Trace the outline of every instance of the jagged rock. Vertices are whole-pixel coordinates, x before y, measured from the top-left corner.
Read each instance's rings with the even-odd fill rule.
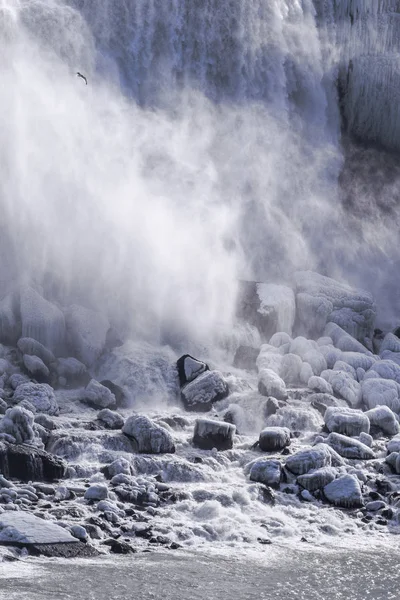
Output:
[[[324,494],[328,501],[334,505],[346,508],[355,508],[362,507],[363,505],[361,490],[357,477],[347,474],[339,477],[324,487]]]
[[[30,383],[24,383],[18,386],[14,393],[13,400],[14,404],[19,404],[21,401],[26,400],[35,407],[37,413],[45,413],[51,416],[59,414],[59,408],[52,387],[47,384],[37,384],[29,382]]]
[[[297,479],[297,483],[304,488],[310,492],[313,492],[322,488],[328,484],[332,481],[337,477],[338,473],[336,469],[332,467],[324,467],[309,472],[303,475],[300,475]]]
[[[396,437],[395,437],[387,443],[387,449],[389,453],[396,452],[400,452],[400,435],[396,435]]]
[[[246,370],[251,371],[257,371],[256,361],[259,354],[259,350],[249,346],[239,346],[235,353],[233,361],[233,366],[237,368]]]
[[[287,394],[286,387],[284,382],[275,372],[270,369],[266,369],[262,368],[259,373],[258,385],[258,389],[261,395],[266,396],[272,396],[278,400],[282,400],[287,398]]]
[[[269,452],[279,451],[286,447],[290,445],[290,430],[285,427],[267,427],[260,433],[259,440],[259,446],[261,450]]]
[[[385,434],[391,436],[396,435],[400,432],[399,424],[394,413],[389,407],[385,406],[378,406],[364,413],[369,419],[372,426],[381,430]]]
[[[325,444],[318,444],[312,448],[303,450],[302,450],[289,457],[286,461],[286,468],[296,475],[302,475],[316,469],[331,466],[332,461],[330,452]]]
[[[85,388],[83,398],[82,398],[84,402],[93,407],[102,409],[105,408],[116,408],[116,400],[114,394],[106,387],[101,384],[96,380],[92,379]]]
[[[241,281],[239,286],[239,290],[237,306],[237,316],[257,328],[262,336],[266,339],[270,338],[275,332],[287,332],[290,336],[294,322],[296,309],[293,289],[280,285]]]
[[[17,346],[23,355],[30,355],[39,357],[48,368],[56,361],[55,355],[42,344],[36,340],[32,338],[24,337],[26,338],[20,338],[17,343]]]
[[[366,460],[375,458],[375,456],[371,449],[359,441],[337,433],[331,433],[326,440],[326,443],[330,446],[341,456],[345,458]]]
[[[22,338],[32,338],[56,354],[63,350],[65,342],[65,321],[63,313],[53,304],[46,300],[32,288],[26,286],[21,289],[20,298],[20,305],[22,329]]]
[[[125,421],[123,417],[118,413],[107,408],[100,411],[97,416],[98,420],[105,424],[108,429],[122,429]]]
[[[182,387],[186,384],[191,382],[197,377],[203,373],[209,370],[209,368],[207,364],[193,357],[186,353],[177,360],[177,367],[180,385]]]
[[[366,414],[356,410],[348,408],[336,407],[328,407],[325,413],[324,418],[328,431],[343,434],[349,436],[358,436],[362,432],[369,433],[370,427],[370,422]]]
[[[250,480],[262,483],[268,486],[274,487],[278,487],[281,480],[282,472],[282,468],[281,463],[277,460],[270,460],[260,459],[253,463],[251,467],[250,474]]]
[[[181,398],[187,410],[200,411],[204,412],[210,410],[212,404],[226,397],[229,393],[228,385],[219,371],[205,371],[194,380],[184,386],[181,391]]]
[[[164,429],[153,422],[147,416],[133,415],[127,419],[122,429],[123,433],[134,440],[137,446],[138,453],[158,454],[163,453],[175,453],[175,446],[172,437],[169,432]]]
[[[49,454],[43,450],[31,446],[21,445],[13,445],[0,441],[0,471],[5,477],[9,477],[17,479],[21,481],[46,481],[50,482],[63,478],[66,468],[64,461],[59,458]]]
[[[196,421],[193,438],[193,445],[205,450],[210,450],[215,447],[218,450],[227,450],[233,448],[233,438],[236,431],[235,425],[219,421],[208,419],[197,419]]]
[[[23,355],[23,362],[27,370],[31,376],[40,382],[44,382],[48,380],[50,373],[49,369],[39,357],[31,355]]]
[[[7,409],[4,417],[0,421],[0,433],[12,436],[14,443],[21,444],[25,443],[34,444],[35,438],[35,433],[33,428],[34,416],[31,412],[22,407],[16,407]]]
[[[364,378],[361,385],[363,401],[367,408],[372,409],[378,406],[387,406],[396,413],[400,412],[399,385],[394,381],[388,379],[374,378]],[[371,371],[366,374],[369,375]]]
[[[288,333],[284,332],[277,332],[271,337],[269,341],[269,345],[274,347],[279,348],[286,345],[286,344],[290,344],[292,342],[292,338],[291,337]]]
[[[106,345],[107,333],[110,328],[109,320],[102,313],[77,305],[71,305],[66,313],[66,323],[68,340],[74,354],[84,365],[91,366],[100,357]]]

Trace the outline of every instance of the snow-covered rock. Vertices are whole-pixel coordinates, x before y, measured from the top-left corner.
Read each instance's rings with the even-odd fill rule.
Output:
[[[222,375],[219,371],[211,370],[203,373],[194,380],[184,386],[181,391],[181,398],[187,410],[204,411],[210,410],[212,404],[226,397],[229,393],[228,385]]]
[[[150,454],[171,453],[175,453],[175,447],[172,436],[167,430],[159,426],[144,415],[133,415],[126,420],[122,429],[123,433],[136,442],[138,452]]]
[[[272,336],[269,341],[269,345],[278,348],[291,343],[292,339],[290,335],[289,334],[285,332],[279,331]]]
[[[285,383],[275,372],[270,369],[264,369],[264,368],[260,370],[258,380],[258,389],[261,395],[266,396],[272,396],[278,400],[287,398],[287,393]]]
[[[382,405],[374,408],[364,413],[369,419],[372,426],[380,430],[385,434],[391,436],[398,434],[400,430],[398,421],[395,415],[391,409],[386,406]]]
[[[99,312],[77,305],[71,305],[66,312],[66,322],[68,342],[73,350],[73,354],[85,365],[90,366],[99,358],[106,345],[107,333],[110,328],[109,322],[106,316]]]
[[[389,454],[395,452],[400,452],[400,436],[398,433],[395,437],[387,443],[387,450]]]
[[[376,361],[370,369],[366,374],[366,378],[374,378],[378,377],[383,379],[392,380],[400,384],[400,365],[390,360],[383,360],[379,361]]]
[[[269,452],[279,451],[286,447],[290,445],[290,430],[285,427],[268,427],[262,430],[259,437],[259,446],[261,450]]]
[[[340,350],[344,352],[352,352],[365,354],[372,357],[372,354],[364,344],[360,342],[351,335],[340,326],[330,321],[326,326],[324,330],[324,334],[332,338],[335,347]]]
[[[307,385],[308,382],[313,375],[313,371],[311,367],[307,362],[303,362],[300,373],[300,380],[302,384]]]
[[[350,459],[359,459],[366,460],[376,458],[372,450],[364,444],[357,440],[338,433],[330,433],[325,443],[330,446],[342,457]]]
[[[301,328],[311,337],[322,335],[331,336],[323,330],[328,321],[335,323],[344,329],[352,336],[360,340],[367,338],[372,338],[376,313],[376,307],[370,294],[362,290],[357,290],[347,285],[329,278],[310,271],[295,273],[297,316]]]
[[[18,406],[13,408],[8,408],[4,416],[0,421],[0,433],[4,433],[12,436],[17,444],[21,444],[25,443],[34,444],[35,434],[33,427],[34,419],[34,415],[29,411],[24,408]]]
[[[117,403],[114,394],[106,387],[97,381],[93,379],[88,383],[85,389],[83,395],[83,401],[89,405],[95,408],[115,408]]]
[[[342,351],[338,349],[331,345],[329,346],[320,346],[319,349],[320,353],[324,356],[327,366],[327,369],[333,369],[334,364],[341,359],[342,355]]]
[[[355,370],[360,368],[366,371],[372,367],[376,363],[376,358],[365,354],[360,352],[350,352],[344,351],[338,359],[351,367]]]
[[[324,393],[332,395],[333,391],[332,386],[326,380],[321,377],[312,375],[314,376],[310,377],[307,383],[307,387],[315,392],[324,394]]]
[[[394,381],[388,379],[374,378],[364,378],[361,384],[362,398],[364,403],[367,408],[372,409],[378,406],[386,406],[396,413],[400,413],[399,384]]]
[[[400,353],[400,340],[397,336],[392,333],[387,333],[382,342],[379,353],[381,356],[383,352],[388,351],[395,353]]]
[[[360,411],[348,408],[336,407],[328,407],[324,416],[325,423],[329,432],[334,432],[350,436],[358,436],[362,432],[369,433],[370,427],[370,422],[368,416]]]
[[[103,423],[108,429],[122,429],[125,421],[123,417],[117,412],[106,408],[98,412],[97,419]]]
[[[17,343],[18,348],[23,355],[30,355],[39,357],[48,368],[56,361],[55,355],[42,344],[36,340],[32,338],[24,338],[20,338]]]
[[[73,383],[79,384],[88,383],[89,376],[85,365],[80,361],[73,357],[69,357],[65,358],[59,358],[57,362],[57,373],[59,377],[63,377],[69,383],[75,384]]]
[[[318,490],[322,488],[336,478],[339,472],[333,467],[323,467],[318,469],[313,470],[303,475],[297,476],[297,483],[304,488],[311,492]]]
[[[281,480],[282,472],[282,468],[281,464],[278,460],[264,459],[260,459],[253,463],[250,472],[250,480],[257,482],[262,483],[268,486],[274,487],[278,487]]]
[[[321,373],[321,377],[328,381],[332,387],[334,392],[344,398],[352,408],[356,408],[360,406],[362,398],[362,393],[360,384],[356,381],[347,373],[343,371],[326,370]]]
[[[293,455],[288,457],[285,465],[287,469],[296,475],[302,475],[314,470],[324,467],[331,466],[332,461],[330,452],[325,444],[318,444],[311,448],[299,451]]]
[[[354,508],[363,506],[360,484],[357,478],[353,475],[346,474],[339,477],[324,487],[324,494],[328,501],[334,505],[346,508]]]
[[[233,366],[237,368],[246,370],[251,371],[257,371],[256,361],[259,354],[259,348],[254,348],[250,346],[246,346],[240,345],[237,349],[234,356],[233,362]]]
[[[107,466],[107,472],[110,479],[120,474],[131,475],[132,471],[131,464],[124,457],[120,457]]]
[[[201,374],[210,369],[207,364],[187,354],[186,354],[178,358],[177,365],[179,380],[181,387],[188,383],[192,381]]]
[[[26,286],[21,289],[20,296],[20,305],[22,329],[22,337],[35,339],[55,354],[62,352],[65,344],[65,322],[64,315],[58,307],[44,299],[41,295],[32,288]]]
[[[304,432],[319,431],[323,425],[323,421],[318,411],[313,408],[301,406],[295,406],[289,405],[281,408],[274,414],[267,418],[267,422],[268,426],[286,427],[293,431],[300,431]]]
[[[47,519],[43,519],[24,511],[12,512],[8,511],[0,514],[0,542],[11,544],[13,543],[31,545],[71,543],[76,543],[79,541],[69,533],[66,529]]]
[[[193,438],[193,445],[205,450],[210,450],[215,447],[218,450],[227,450],[233,448],[233,441],[236,430],[236,426],[229,423],[203,418],[196,420]]]
[[[104,484],[92,484],[87,490],[84,495],[85,500],[90,500],[99,501],[108,498],[108,487]]]
[[[281,357],[279,371],[279,375],[286,385],[298,385],[300,381],[300,374],[303,362],[301,358],[295,354],[289,353]]]
[[[265,369],[269,369],[273,371],[279,375],[283,356],[281,348],[277,348],[268,344],[263,344],[260,349],[259,355],[256,360],[256,365],[259,371]]]
[[[41,359],[37,356],[29,355],[25,354],[23,357],[23,362],[27,370],[32,376],[33,378],[41,380],[49,378],[50,372],[48,368]]]
[[[353,367],[342,360],[338,360],[334,365],[332,370],[337,371],[342,371],[347,373],[352,379],[357,380],[356,372],[354,368]]]
[[[29,382],[30,383],[23,383],[17,387],[14,393],[13,400],[15,404],[19,404],[21,401],[26,400],[32,405],[33,405],[37,413],[45,413],[51,416],[54,415],[58,415],[59,409],[54,393],[53,388],[47,384],[37,384]]]

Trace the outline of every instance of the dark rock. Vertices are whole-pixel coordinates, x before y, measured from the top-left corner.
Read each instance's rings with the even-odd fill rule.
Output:
[[[107,546],[110,548],[110,552],[117,554],[128,554],[135,553],[138,551],[129,544],[129,543],[115,539],[111,538],[102,542],[102,544]]]
[[[193,445],[205,450],[210,450],[215,447],[218,450],[227,450],[233,448],[233,438],[237,428],[232,424],[219,421],[215,421],[210,419],[197,419],[195,426],[193,440]]]
[[[382,518],[378,518],[376,521],[376,524],[384,526],[387,526],[387,520]]]
[[[381,500],[382,502],[383,498],[382,495],[377,492],[374,491],[370,491],[369,494],[368,494],[372,501],[373,500]]]
[[[105,387],[106,387],[114,394],[116,401],[116,407],[127,407],[128,399],[122,387],[109,380],[102,380],[100,383]]]
[[[267,545],[273,544],[272,543],[271,539],[267,538],[257,538],[257,540],[260,544]]]
[[[0,472],[7,478],[15,478],[21,481],[44,481],[51,482],[63,478],[66,470],[66,465],[63,460],[44,451],[31,446],[10,444],[6,442],[0,442]]]
[[[390,520],[393,518],[394,514],[394,513],[393,509],[389,508],[386,508],[381,511],[381,516],[385,519]]]
[[[184,386],[181,391],[181,398],[187,410],[203,412],[209,411],[214,403],[225,398],[229,393],[228,385],[219,371],[206,371],[200,375],[194,380]]]
[[[182,546],[176,542],[172,542],[169,547],[169,549],[174,550],[180,549]]]
[[[100,554],[98,550],[89,544],[81,542],[77,542],[73,543],[45,544],[29,545],[29,551],[32,555],[61,558],[79,558],[94,557]]]
[[[233,361],[233,366],[237,368],[246,370],[251,371],[257,371],[256,361],[260,351],[259,350],[249,346],[239,346],[235,354]]]
[[[177,367],[180,385],[182,387],[197,378],[201,374],[210,369],[207,364],[195,358],[188,354],[186,354],[177,359]]]
[[[263,486],[261,490],[261,494],[262,500],[266,503],[272,505],[270,506],[274,506],[276,502],[276,497],[274,491],[268,486]]]

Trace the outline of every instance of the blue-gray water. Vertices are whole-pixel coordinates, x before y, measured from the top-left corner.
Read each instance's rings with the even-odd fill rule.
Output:
[[[155,598],[166,600],[257,600],[299,600],[309,598],[325,600],[398,600],[400,591],[399,553],[394,551],[365,553],[356,551],[318,552],[301,546],[297,551],[271,548],[267,549],[264,557],[236,557],[234,548],[230,557],[207,556],[191,553],[146,553],[127,558],[100,558],[95,560],[65,561],[31,560],[24,563],[0,564],[0,600],[63,600],[77,598],[81,600],[151,600]]]

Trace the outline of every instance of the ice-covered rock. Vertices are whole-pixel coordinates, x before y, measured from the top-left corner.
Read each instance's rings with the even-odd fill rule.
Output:
[[[304,474],[297,477],[297,483],[304,488],[311,492],[313,492],[322,488],[328,484],[336,478],[339,472],[333,467],[321,467],[323,468],[316,469]]]
[[[300,374],[303,362],[301,358],[295,354],[289,353],[283,356],[282,356],[279,369],[279,375],[286,385],[298,385],[300,382]]]
[[[358,440],[362,443],[370,448],[372,448],[373,443],[373,439],[371,435],[364,432],[361,432],[359,436],[358,435]]]
[[[288,287],[280,285],[242,281],[240,282],[237,306],[237,316],[247,322],[255,326],[260,332],[262,336],[266,339],[270,338],[275,332],[287,332],[290,336],[294,322],[296,309],[295,304],[295,297],[292,289]]]
[[[400,384],[400,366],[394,362],[390,360],[382,360],[380,361],[376,361],[370,369],[366,374],[366,378],[374,378],[378,377],[383,379],[392,380]]]
[[[372,357],[372,354],[366,346],[365,346],[346,331],[340,326],[330,321],[326,326],[324,330],[324,335],[331,337],[336,348],[344,352],[352,352],[365,354]]]
[[[147,417],[143,415],[133,415],[126,420],[122,430],[124,434],[135,441],[139,453],[155,454],[164,453],[175,453],[175,447],[172,436],[169,432],[152,421]]]
[[[379,500],[375,500],[375,501],[368,502],[365,507],[367,511],[372,512],[376,512],[385,508],[386,506],[385,502]]]
[[[229,390],[227,383],[220,372],[215,370],[211,370],[203,373],[194,380],[184,386],[181,391],[181,398],[187,410],[202,411],[208,411],[214,403],[228,396]]]
[[[90,379],[90,377],[88,374],[86,366],[80,361],[73,357],[69,357],[65,358],[59,358],[57,362],[57,373],[59,377],[63,377],[67,382],[71,384],[82,385],[86,385]]]
[[[333,391],[332,386],[326,380],[321,377],[312,375],[307,383],[307,387],[312,390],[318,393],[324,394],[328,394],[332,395]]]
[[[233,361],[233,366],[237,368],[246,370],[251,371],[257,371],[256,361],[259,354],[259,348],[254,348],[250,346],[242,346],[244,345],[238,347],[235,353]]]
[[[41,413],[45,413],[51,416],[54,415],[58,415],[59,409],[54,393],[53,388],[47,384],[37,384],[29,382],[31,383],[23,383],[17,387],[14,393],[13,400],[15,404],[19,404],[21,401],[26,400],[35,407],[36,412]]]
[[[29,481],[46,481],[51,482],[60,479],[64,476],[66,469],[66,465],[64,461],[58,457],[52,455],[38,448],[24,444],[15,445],[0,441],[0,472],[6,477],[14,478],[24,482]]]
[[[364,444],[357,440],[338,433],[330,433],[325,443],[330,446],[342,457],[350,459],[359,459],[366,460],[376,458],[372,450]]]
[[[281,480],[282,472],[282,468],[281,464],[278,460],[264,459],[260,459],[252,464],[250,472],[250,480],[257,482],[262,483],[268,486],[274,487],[278,487]]]
[[[387,450],[389,454],[395,452],[400,452],[400,436],[398,433],[395,437],[387,443]]]
[[[115,408],[117,403],[114,395],[108,388],[104,386],[96,380],[92,379],[88,384],[85,389],[82,398],[84,402],[91,406],[95,408]]]
[[[314,349],[307,352],[304,356],[304,361],[310,365],[312,369],[314,375],[319,376],[323,371],[327,369],[327,363],[325,358],[323,354],[318,350]]]
[[[309,432],[314,431],[320,431],[323,424],[323,421],[318,411],[312,408],[301,406],[295,406],[289,405],[281,408],[274,414],[267,419],[268,426],[286,427],[293,431]]]
[[[311,367],[307,362],[303,362],[300,373],[300,380],[302,384],[307,385],[308,382],[313,375],[313,371]]]
[[[15,544],[34,545],[76,543],[79,541],[69,533],[66,529],[47,519],[43,519],[29,513],[21,511],[15,512],[8,511],[0,514],[0,543]]]
[[[108,487],[104,484],[92,484],[87,490],[84,495],[85,500],[90,500],[99,501],[108,498]]]
[[[387,333],[383,340],[380,349],[379,353],[381,356],[383,352],[388,351],[395,353],[400,353],[400,340],[397,336],[392,333]]]
[[[352,379],[356,380],[357,378],[355,369],[353,367],[342,360],[338,360],[334,365],[333,369],[331,370],[338,371],[342,371],[347,373]]]
[[[26,338],[20,338],[17,343],[17,347],[23,355],[30,355],[39,357],[48,368],[56,361],[55,355],[42,344],[36,340],[32,338],[24,337]]]
[[[349,436],[358,436],[362,432],[369,433],[370,427],[370,422],[368,416],[360,411],[348,408],[336,407],[328,407],[325,413],[324,418],[327,429],[331,432],[335,432]]]
[[[382,405],[374,408],[364,413],[369,419],[372,426],[380,430],[385,434],[391,436],[398,434],[400,430],[398,421],[395,415],[391,409],[388,406]]]
[[[55,354],[62,352],[65,344],[65,322],[64,315],[58,307],[44,299],[41,295],[32,288],[26,286],[21,289],[20,296],[20,305],[22,329],[22,337],[35,339]]]
[[[210,450],[215,447],[218,450],[227,450],[233,448],[233,442],[236,429],[235,425],[215,420],[202,418],[196,420],[193,438],[193,445],[205,450]]]
[[[366,338],[372,338],[376,313],[376,307],[370,294],[362,290],[357,290],[347,285],[316,273],[308,271],[295,273],[297,316],[300,327],[311,337],[316,337],[322,334],[326,323],[330,321],[340,326],[352,336],[360,340]],[[324,335],[330,336],[329,333],[324,332]]]
[[[259,371],[265,369],[269,369],[273,371],[279,375],[282,361],[283,355],[280,348],[277,348],[268,344],[263,344],[260,349],[259,355],[256,360],[256,365]]]
[[[16,406],[16,407],[7,409],[4,417],[0,421],[0,433],[4,433],[12,436],[17,444],[22,444],[24,443],[33,444],[35,439],[35,433],[33,428],[34,416],[31,412],[22,407]]]
[[[296,475],[302,475],[314,470],[326,467],[331,466],[332,462],[331,455],[326,445],[327,444],[318,444],[311,448],[298,451],[293,455],[288,457],[285,465],[287,469]]]
[[[177,360],[177,367],[180,385],[182,387],[186,384],[192,381],[201,374],[210,369],[207,364],[193,357],[186,353]]]
[[[355,370],[362,368],[365,372],[372,367],[376,363],[376,358],[365,354],[360,352],[350,352],[344,351],[338,360],[345,363],[351,367]]]
[[[367,408],[372,409],[378,406],[387,406],[396,413],[400,413],[399,384],[394,381],[388,379],[374,378],[364,378],[361,384],[363,402]]]
[[[132,474],[132,469],[131,465],[127,459],[120,457],[107,466],[107,473],[109,478],[111,479],[117,475],[121,474],[130,475]]]
[[[328,501],[334,505],[346,508],[354,508],[363,506],[362,495],[359,480],[353,475],[345,474],[347,475],[342,475],[324,487],[324,494]]]
[[[362,393],[360,384],[356,381],[347,373],[343,371],[326,370],[321,373],[321,377],[328,381],[332,387],[334,392],[344,398],[352,408],[356,408],[360,406],[362,398]]]
[[[107,333],[110,328],[109,322],[106,316],[99,312],[77,305],[71,305],[66,312],[66,322],[68,342],[73,350],[73,354],[85,365],[90,366],[99,358],[106,345]]]
[[[288,333],[280,331],[276,333],[271,337],[269,341],[269,345],[278,348],[291,343],[292,339],[290,335]]]
[[[273,370],[264,368],[260,370],[258,380],[258,389],[261,395],[266,396],[272,396],[278,400],[287,398],[287,393],[285,383]]]
[[[117,412],[106,408],[98,412],[97,419],[103,423],[108,429],[122,429],[125,421],[123,417]]]
[[[290,445],[291,440],[290,435],[290,430],[285,427],[268,427],[262,430],[259,437],[259,446],[261,450],[269,452],[279,451],[286,447]]]
[[[50,377],[50,372],[48,368],[41,359],[37,356],[29,355],[25,354],[23,357],[23,362],[27,370],[31,375],[34,378],[40,381],[46,380]]]
[[[86,530],[83,526],[75,524],[70,527],[70,532],[73,537],[84,542],[88,541],[88,534]]]
[[[319,349],[320,353],[324,356],[327,365],[327,369],[333,369],[334,364],[341,359],[342,355],[342,351],[338,349],[333,346],[320,346]]]

